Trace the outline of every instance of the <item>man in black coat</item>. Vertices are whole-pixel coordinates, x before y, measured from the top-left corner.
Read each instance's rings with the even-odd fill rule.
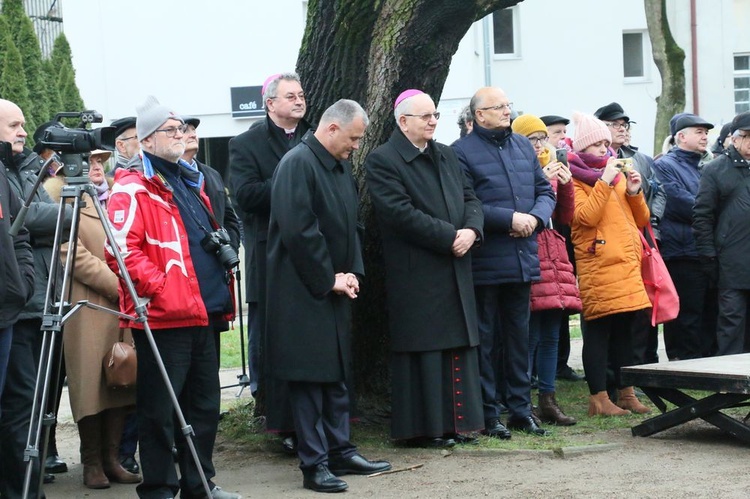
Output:
[[[196,157],[199,151],[199,144],[197,129],[200,123],[200,119],[193,116],[182,116],[187,128],[185,136],[186,147],[182,157],[193,169],[183,171],[183,175],[193,175],[197,176],[196,172],[202,173],[204,177],[204,190],[209,198],[214,215],[219,224],[226,230],[235,253],[239,250],[241,239],[241,225],[239,220],[230,200],[220,173],[211,167],[198,161]],[[215,336],[217,363],[220,363],[220,333],[229,329],[229,322],[223,319],[219,319],[212,322],[215,328]]]
[[[21,207],[21,202],[11,189],[5,171],[5,167],[0,159],[0,255],[7,256],[0,259],[0,402],[2,397],[12,340],[13,326],[25,305],[34,293],[34,275],[33,258],[27,229],[23,226],[16,236],[10,236],[9,231]],[[0,142],[0,158],[12,156],[10,153],[11,147],[8,142]],[[2,405],[0,405],[0,418],[2,415]]]
[[[301,143],[282,159],[273,177],[268,242],[267,330],[270,362],[274,376],[288,382],[304,487],[321,492],[337,492],[347,489],[347,483],[333,475],[371,473],[390,469],[390,464],[383,461],[371,462],[362,457],[349,439],[349,397],[344,381],[351,362],[351,300],[357,297],[360,279],[364,272],[358,228],[358,195],[348,159],[352,151],[357,149],[368,122],[366,114],[358,103],[348,100],[339,100],[325,111],[315,132],[306,134]]]
[[[719,312],[717,327],[717,355],[737,354],[749,351],[750,335],[748,331],[750,324],[747,318],[747,310],[750,305],[750,268],[747,264],[748,249],[750,245],[750,219],[747,213],[747,207],[750,202],[750,111],[738,115],[733,119],[731,129],[732,134],[731,145],[718,157],[704,166],[693,210],[693,229],[697,253],[711,279],[718,278]]]
[[[271,179],[280,160],[287,152],[300,143],[301,139],[311,127],[303,118],[306,111],[305,95],[298,76],[292,72],[270,76],[263,88],[263,97],[267,113],[266,118],[256,123],[247,131],[230,140],[229,144],[230,160],[230,184],[236,209],[242,218],[244,229],[246,256],[246,294],[248,305],[248,334],[251,387],[254,397],[259,389],[259,396],[265,403],[268,430],[280,433],[284,439],[284,449],[293,450],[292,432],[293,424],[288,405],[286,385],[268,378],[271,367],[264,351],[267,347],[264,340],[265,320],[266,250],[269,217],[271,202]]]
[[[0,496],[10,498],[20,497],[22,493],[26,463],[24,459],[42,341],[41,328],[48,282],[52,278],[49,274],[54,238],[59,207],[49,196],[43,187],[39,187],[33,197],[26,215],[25,224],[31,238],[35,275],[33,296],[23,309],[14,326],[11,351],[7,372],[6,384],[0,403],[4,409],[0,420]],[[27,134],[24,129],[25,119],[22,110],[11,101],[0,99],[0,140],[11,144],[11,157],[2,159],[10,186],[19,199],[25,200],[31,195],[42,163],[38,155],[25,147]],[[38,461],[34,460],[33,478],[31,482],[30,495],[37,496]],[[68,232],[72,215],[72,206],[65,206],[64,234]],[[55,394],[57,389],[52,386],[50,393]]]
[[[395,112],[398,127],[387,143],[374,150],[366,160],[367,183],[381,230],[386,268],[386,283],[392,355],[392,438],[426,446],[451,446],[468,438],[456,433],[484,429],[477,350],[479,342],[472,274],[470,249],[481,240],[483,225],[482,207],[451,148],[432,140],[439,115],[430,96],[418,90],[407,90],[396,99]]]

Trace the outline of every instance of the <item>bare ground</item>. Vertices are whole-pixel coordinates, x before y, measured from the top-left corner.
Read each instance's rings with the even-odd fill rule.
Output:
[[[390,449],[376,451],[360,449],[366,457],[389,459],[396,470],[422,464],[418,469],[374,477],[345,477],[350,486],[344,497],[385,498],[475,498],[479,497],[540,498],[746,498],[750,497],[750,447],[716,429],[704,421],[696,421],[648,438],[632,437],[629,430],[615,430],[581,437],[581,447],[562,449],[559,453],[528,451],[513,452],[486,450],[458,449],[451,453],[432,450]],[[214,456],[217,475],[214,481],[225,489],[242,493],[245,498],[309,498],[319,496],[302,488],[302,478],[295,459],[277,454],[249,452],[219,439]],[[67,395],[64,393],[58,432],[58,446],[62,457],[69,465],[69,473],[57,475],[56,482],[45,487],[46,496],[53,499],[89,497],[105,499],[135,497],[134,486],[114,484],[110,489],[95,491],[84,488],[81,481],[82,470],[78,455],[78,436],[67,407]],[[580,345],[575,345],[571,365],[580,368]],[[236,391],[224,390],[225,399],[233,399]],[[227,383],[233,380],[235,371],[223,375]]]

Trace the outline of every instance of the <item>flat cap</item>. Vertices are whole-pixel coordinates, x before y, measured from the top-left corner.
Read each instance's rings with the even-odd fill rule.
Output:
[[[109,125],[116,128],[115,133],[115,137],[119,137],[122,133],[131,128],[136,128],[136,117],[132,116],[130,117],[126,117],[115,120]]]
[[[731,124],[731,134],[738,130],[750,130],[750,111],[741,113],[735,116]]]
[[[594,114],[595,117],[603,121],[614,121],[620,119],[630,122],[629,117],[625,113],[621,105],[616,102],[612,102],[596,110]]]
[[[570,122],[570,120],[561,116],[555,115],[546,115],[540,117],[541,121],[546,125],[544,126],[549,126],[555,124],[561,124],[568,125]]]
[[[670,123],[670,134],[674,137],[677,132],[689,127],[702,127],[710,130],[710,129],[714,128],[714,125],[694,114],[688,113],[678,113],[671,118]]]

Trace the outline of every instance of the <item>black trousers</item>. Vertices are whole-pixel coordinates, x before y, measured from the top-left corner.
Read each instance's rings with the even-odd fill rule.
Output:
[[[747,342],[749,321],[747,321],[748,305],[750,301],[750,290],[738,289],[719,289],[718,293],[719,315],[717,326],[717,355],[727,355],[743,353]]]
[[[328,464],[329,457],[338,458],[347,458],[356,453],[356,447],[350,442],[349,403],[348,391],[344,382],[325,383],[293,381],[288,383],[293,418],[298,441],[298,456],[300,460],[300,469],[305,470],[321,464]]]
[[[26,465],[24,458],[29,428],[42,340],[41,319],[28,319],[19,321],[13,327],[13,336],[8,365],[5,389],[2,394],[2,415],[0,419],[0,496],[4,499],[18,499],[22,496]],[[36,498],[40,468],[37,463],[34,467],[31,483],[30,495]],[[51,398],[56,395],[50,390]]]
[[[587,321],[583,330],[583,347],[582,358],[587,382],[591,395],[607,390],[607,371],[608,357],[614,373],[614,383],[617,388],[624,388],[620,378],[620,368],[626,366],[633,365],[634,357],[632,343],[632,332],[633,322],[636,312],[614,314],[597,319]]]
[[[529,344],[530,290],[530,283],[507,283],[503,284],[475,287],[480,338],[479,363],[485,421],[491,418],[499,417],[500,409],[496,399],[497,394],[492,352],[499,334],[503,345],[501,363],[502,371],[505,377],[505,401],[512,418],[529,417],[531,408],[530,391],[530,377],[528,371],[529,359],[528,348]]]
[[[674,320],[664,324],[664,338],[667,355],[669,359],[686,359],[706,357],[711,355],[715,351],[716,337],[716,327],[718,315],[718,301],[717,290],[711,285],[710,278],[697,259],[671,259],[665,262],[671,276],[680,299],[680,309],[678,317]]]
[[[138,373],[136,403],[140,452],[143,481],[136,489],[139,497],[161,499],[175,496],[180,489],[182,498],[205,497],[200,477],[185,439],[175,415],[173,406],[145,332],[141,330],[132,330],[138,357]],[[186,421],[194,431],[193,440],[201,466],[211,487],[215,472],[212,460],[212,454],[218,425],[220,401],[219,377],[216,362],[213,326],[153,330],[153,336],[175,393]],[[177,449],[181,477],[178,481],[171,451],[173,442]]]

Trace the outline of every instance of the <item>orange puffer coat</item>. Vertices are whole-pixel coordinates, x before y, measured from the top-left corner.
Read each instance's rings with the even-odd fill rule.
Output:
[[[584,319],[591,320],[614,314],[639,310],[651,307],[641,276],[642,245],[639,232],[649,221],[649,210],[642,192],[633,196],[627,194],[624,178],[620,177],[613,187],[602,181],[596,181],[594,187],[574,178],[575,198],[574,216],[571,226]]]

